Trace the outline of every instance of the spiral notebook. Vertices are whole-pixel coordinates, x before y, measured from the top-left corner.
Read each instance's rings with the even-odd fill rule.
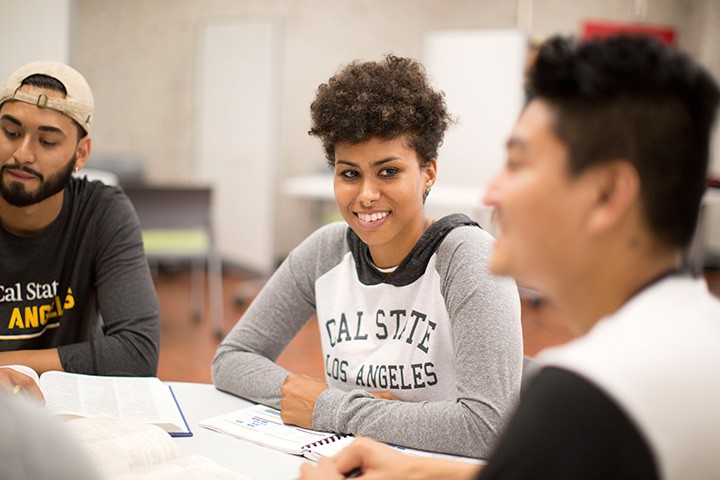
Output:
[[[345,447],[356,438],[352,435],[327,432],[305,429],[283,423],[279,410],[258,404],[232,412],[200,421],[198,425],[202,427],[294,455],[302,456],[310,460],[316,461],[322,456],[333,456]],[[426,451],[388,444],[391,447],[410,455],[443,458],[474,463],[484,463],[479,459]]]
[[[338,453],[356,439],[353,435],[337,435],[326,441],[321,441],[314,445],[303,455],[310,460],[317,461],[323,456],[331,457]],[[421,450],[392,444],[385,444],[410,456],[432,457],[476,464],[482,464],[486,462],[481,459]]]
[[[337,451],[336,449],[328,450],[328,446],[336,442],[346,442],[354,437],[347,435],[306,429],[295,426],[284,424],[278,410],[261,404],[252,406],[200,421],[199,426],[287,453],[302,456],[313,460],[328,454],[322,452]]]

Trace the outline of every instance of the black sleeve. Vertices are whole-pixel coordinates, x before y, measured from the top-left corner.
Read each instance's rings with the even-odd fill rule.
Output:
[[[93,242],[94,248],[93,268],[97,302],[102,319],[102,335],[96,335],[90,340],[59,346],[58,352],[63,368],[69,372],[102,375],[133,376],[157,376],[160,338],[160,309],[152,277],[144,251],[142,233],[136,213],[129,199],[123,194],[116,190],[94,198],[93,229],[87,240]],[[78,275],[89,275],[86,271]]]
[[[582,377],[563,369],[549,367],[543,369],[528,387],[517,410],[508,425],[487,465],[478,476],[478,480],[503,479],[551,479],[555,480],[600,479],[659,479],[654,459],[643,437],[629,417],[604,392]]]

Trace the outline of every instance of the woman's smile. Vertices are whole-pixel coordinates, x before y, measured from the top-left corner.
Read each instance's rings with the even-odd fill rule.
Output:
[[[377,227],[384,223],[385,219],[387,218],[390,213],[389,211],[381,211],[379,212],[356,212],[355,214],[359,221],[362,226],[366,228],[372,228]]]

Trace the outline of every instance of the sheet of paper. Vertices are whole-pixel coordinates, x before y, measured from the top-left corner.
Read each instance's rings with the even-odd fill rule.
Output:
[[[112,480],[156,480],[160,479],[165,480],[251,480],[249,477],[232,471],[217,464],[210,460],[206,457],[198,455],[193,456],[178,458],[160,465],[155,465],[138,469],[133,472],[124,475],[114,476]]]

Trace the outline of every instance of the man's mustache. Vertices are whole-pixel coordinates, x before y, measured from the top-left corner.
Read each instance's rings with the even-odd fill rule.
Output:
[[[43,180],[43,175],[29,167],[23,165],[15,164],[6,164],[0,169],[0,173],[6,170],[19,170],[26,173],[33,175],[37,177],[41,180]]]

